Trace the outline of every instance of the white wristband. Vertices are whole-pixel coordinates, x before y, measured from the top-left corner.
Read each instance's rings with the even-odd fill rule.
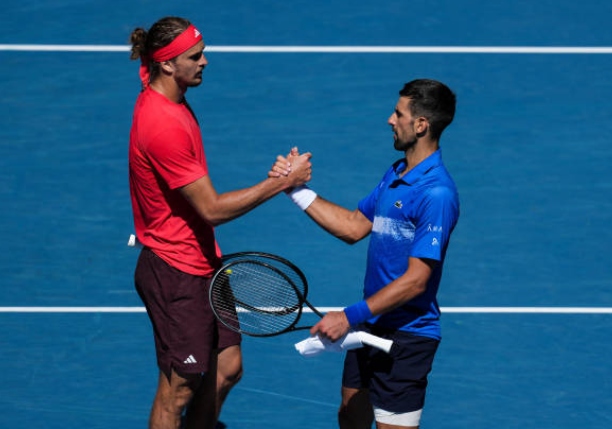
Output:
[[[305,185],[303,185],[293,189],[288,195],[292,200],[300,209],[305,210],[310,206],[317,196],[316,192],[312,190]]]

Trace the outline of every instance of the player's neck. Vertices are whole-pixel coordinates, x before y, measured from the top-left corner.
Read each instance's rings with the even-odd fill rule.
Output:
[[[413,168],[431,155],[439,149],[438,141],[428,140],[419,140],[416,144],[410,147],[405,153],[406,163],[407,161],[406,169],[403,171],[402,176],[408,172]]]
[[[160,78],[153,81],[150,85],[151,89],[161,94],[170,100],[176,103],[180,103],[183,101],[186,90],[179,87],[173,79],[168,79]]]

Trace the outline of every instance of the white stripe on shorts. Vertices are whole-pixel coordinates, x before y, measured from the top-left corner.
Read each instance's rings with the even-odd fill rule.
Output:
[[[398,426],[415,427],[419,426],[422,412],[422,409],[416,411],[404,413],[397,413],[384,410],[374,406],[373,406],[376,421],[381,423],[394,425]]]

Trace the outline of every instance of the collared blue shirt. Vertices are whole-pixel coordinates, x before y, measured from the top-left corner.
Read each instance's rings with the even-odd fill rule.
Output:
[[[442,273],[444,260],[450,236],[459,218],[459,198],[455,184],[442,162],[441,151],[438,150],[409,171],[404,177],[399,177],[406,167],[406,159],[399,159],[388,169],[378,186],[366,197],[359,202],[358,208],[373,224],[368,250],[366,273],[364,283],[364,298],[369,297],[406,272],[409,257],[432,259],[439,262],[430,276],[426,291],[397,309],[374,318],[369,321],[378,325],[437,339],[441,338],[439,321],[440,311],[436,298]]]

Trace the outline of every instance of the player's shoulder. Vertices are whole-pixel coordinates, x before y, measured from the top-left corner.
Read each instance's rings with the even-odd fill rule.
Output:
[[[458,195],[456,187],[445,184],[440,183],[433,186],[428,187],[424,189],[423,194],[425,198],[429,198],[439,200],[454,200],[458,198]]]
[[[421,193],[424,199],[447,200],[458,200],[458,192],[457,187],[453,179],[443,165],[436,169],[437,170],[435,174],[428,174],[426,180],[423,181],[421,188]]]

